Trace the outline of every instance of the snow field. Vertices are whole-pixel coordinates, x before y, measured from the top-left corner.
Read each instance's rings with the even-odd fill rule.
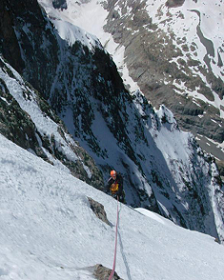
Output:
[[[0,177],[0,222],[1,226],[0,237],[0,273],[1,279],[7,280],[12,279],[24,280],[33,279],[63,280],[78,279],[92,279],[89,268],[98,263],[112,268],[114,246],[116,215],[116,201],[108,196],[57,168],[52,166],[28,152],[20,148],[0,135],[0,160],[1,164]],[[116,272],[124,279],[155,280],[170,279],[211,279],[218,280],[223,278],[224,247],[214,242],[212,237],[181,228],[157,214],[141,209],[137,211],[122,204],[119,209],[119,228]],[[113,226],[107,225],[97,218],[90,208],[87,196],[103,204],[109,220]]]

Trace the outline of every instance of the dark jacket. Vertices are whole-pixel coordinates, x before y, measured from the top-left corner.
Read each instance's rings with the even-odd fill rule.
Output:
[[[123,192],[123,179],[121,175],[122,174],[117,174],[115,181],[112,177],[109,178],[105,187],[105,192],[107,193],[111,193],[112,195],[116,195],[121,196]]]

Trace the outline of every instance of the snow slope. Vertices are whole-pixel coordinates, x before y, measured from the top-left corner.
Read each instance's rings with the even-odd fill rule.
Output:
[[[0,175],[0,222],[1,226],[0,237],[0,278],[6,280],[12,279],[23,280],[37,279],[55,280],[94,279],[91,275],[91,267],[98,263],[111,268],[113,257],[116,215],[116,201],[103,193],[91,187],[58,168],[47,163],[19,147],[0,135],[0,160],[1,164]],[[119,220],[118,251],[116,271],[122,279],[155,280],[173,279],[194,280],[223,280],[224,247],[216,243],[212,237],[178,227],[171,222],[154,213],[141,209],[135,210],[120,204],[119,209]],[[103,204],[112,226],[107,225],[97,218],[90,208],[87,196]]]

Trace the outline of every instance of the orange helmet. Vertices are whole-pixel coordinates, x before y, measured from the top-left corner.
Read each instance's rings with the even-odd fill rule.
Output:
[[[117,173],[115,170],[111,170],[110,173],[111,178],[112,177],[116,177]]]

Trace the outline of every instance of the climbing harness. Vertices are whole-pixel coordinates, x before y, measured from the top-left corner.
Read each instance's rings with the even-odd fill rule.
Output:
[[[110,188],[110,191],[113,195],[117,193],[119,188],[119,184],[116,182],[112,184]]]
[[[117,238],[118,230],[119,214],[119,210],[118,212],[119,206],[119,201],[117,197],[117,217],[116,226],[115,241],[114,259],[113,262],[113,268],[109,277],[108,280],[112,280],[113,277],[115,272],[116,261],[117,245]]]

